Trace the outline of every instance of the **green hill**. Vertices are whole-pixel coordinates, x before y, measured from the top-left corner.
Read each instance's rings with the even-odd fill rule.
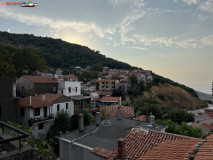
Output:
[[[37,37],[33,35],[27,34],[17,34],[5,32],[0,32],[0,43],[6,44],[10,44],[14,46],[19,48],[26,47],[34,48],[39,56],[47,61],[47,64],[52,67],[61,68],[68,68],[71,66],[80,66],[86,68],[84,67],[89,66],[92,64],[99,64],[102,66],[108,66],[109,68],[126,69],[131,69],[136,68],[126,63],[109,58],[101,54],[100,53],[99,51],[95,51],[88,48],[88,47],[70,43],[63,41],[60,39],[56,39],[45,37]]]

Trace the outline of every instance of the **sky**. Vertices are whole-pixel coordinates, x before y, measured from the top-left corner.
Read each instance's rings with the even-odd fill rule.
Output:
[[[0,5],[0,31],[6,31],[12,33],[25,33],[37,36],[51,37],[86,46],[94,50],[98,50],[102,54],[120,61],[126,62],[134,66],[140,67],[147,70],[151,70],[155,73],[171,79],[205,93],[211,93],[213,77],[213,0],[68,0],[59,1],[57,0],[38,0],[33,2],[38,4],[35,8],[4,5]],[[1,4],[4,2],[11,2],[11,0],[1,0]],[[23,1],[17,1],[13,0],[13,2],[25,2]]]

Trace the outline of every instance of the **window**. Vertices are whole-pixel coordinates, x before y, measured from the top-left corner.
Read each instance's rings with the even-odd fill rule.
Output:
[[[104,88],[104,86],[101,87]]]
[[[108,86],[105,87],[108,88]]]
[[[60,104],[58,104],[57,107],[57,112],[61,111],[60,110]]]
[[[101,83],[104,84],[104,82]]]
[[[63,94],[63,90],[61,90],[61,94]]]
[[[36,108],[35,111],[34,117],[35,116],[39,116],[40,114],[40,108]]]
[[[68,90],[69,93],[71,93],[71,87],[69,87]]]
[[[68,110],[68,103],[66,103],[66,110]]]
[[[77,87],[75,87],[75,92],[77,92]]]
[[[105,83],[108,84],[108,82]]]
[[[20,114],[23,118],[25,115],[25,110],[26,109],[22,108],[20,110]]]
[[[43,123],[39,123],[38,126],[38,130],[42,130],[44,128]]]

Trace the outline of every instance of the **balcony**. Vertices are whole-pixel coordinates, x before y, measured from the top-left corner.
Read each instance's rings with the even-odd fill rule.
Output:
[[[29,119],[28,122],[31,127],[31,124],[42,122],[47,121],[53,119],[54,119],[54,115],[52,114],[51,114],[47,116],[39,116],[32,118]]]

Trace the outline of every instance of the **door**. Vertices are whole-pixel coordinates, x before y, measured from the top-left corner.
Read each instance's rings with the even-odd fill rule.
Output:
[[[47,107],[44,107],[44,116],[46,119],[47,115]]]

